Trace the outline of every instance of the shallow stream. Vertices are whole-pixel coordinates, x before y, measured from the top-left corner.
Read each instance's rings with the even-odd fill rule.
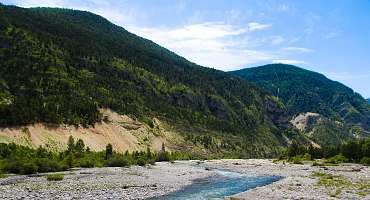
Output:
[[[261,186],[267,185],[272,183],[281,179],[283,177],[275,176],[248,176],[244,174],[233,172],[228,171],[220,169],[213,169],[217,175],[206,178],[197,180],[192,184],[178,191],[159,197],[153,199],[158,200],[194,200],[213,199],[217,199],[232,195],[252,189]]]

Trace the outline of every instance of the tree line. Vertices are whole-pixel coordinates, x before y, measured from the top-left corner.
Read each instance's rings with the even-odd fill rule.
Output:
[[[114,151],[112,144],[107,144],[105,150],[95,152],[85,145],[82,139],[77,140],[70,136],[66,150],[58,153],[50,151],[42,147],[33,148],[17,145],[13,143],[8,144],[0,143],[0,173],[29,174],[47,172],[51,172],[64,171],[76,167],[88,168],[95,167],[123,167],[133,165],[138,165],[143,166],[157,162],[165,161],[194,159],[195,157],[189,153],[177,152],[167,152],[163,143],[162,148],[159,152],[152,152],[149,148],[145,151],[137,151],[121,153]]]
[[[341,144],[337,146],[331,146],[319,148],[311,145],[307,147],[308,146],[300,145],[298,142],[294,141],[292,143],[286,150],[282,155],[281,158],[286,158],[293,161],[303,159],[307,159],[311,160],[316,159],[326,159],[330,162],[336,163],[341,162],[346,162],[361,163],[366,165],[370,165],[370,138],[364,138],[360,139],[350,140]]]

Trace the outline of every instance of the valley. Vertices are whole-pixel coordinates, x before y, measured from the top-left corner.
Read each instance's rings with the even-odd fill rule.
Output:
[[[308,62],[293,60],[279,60],[257,61],[251,63],[273,63],[266,65],[244,68],[249,61],[229,71],[199,65],[169,49],[129,31],[132,27],[122,27],[104,17],[88,11],[68,8],[34,7],[26,8],[0,3],[0,199],[175,199],[208,199],[212,198],[229,200],[252,199],[370,199],[370,101],[350,87],[323,74],[309,70]],[[176,39],[177,47],[192,40],[195,46],[212,39],[218,53],[235,53],[228,62],[238,62],[233,59],[238,53],[224,49],[237,42],[228,41],[228,45],[219,45],[222,39],[272,28],[271,24],[247,23],[247,28],[231,31],[235,27],[209,22],[190,26],[176,31],[162,30]],[[311,49],[299,47],[278,47],[279,37],[275,35],[258,41],[262,43],[274,43],[268,53],[261,55],[251,50],[236,48],[249,59],[263,55],[291,55],[287,52],[304,53],[315,52]],[[195,30],[197,37],[206,37],[194,41],[187,34]],[[177,40],[185,35],[186,41]],[[281,43],[286,42],[281,36]]]
[[[206,199],[210,197],[216,197],[235,200],[240,199],[290,199],[294,198],[311,199],[365,199],[370,197],[370,171],[369,167],[352,164],[333,166],[312,166],[312,162],[308,162],[302,165],[260,159],[240,160],[189,161],[180,161],[161,163],[151,166],[143,167],[135,166],[127,168],[119,168],[77,169],[67,172],[63,172],[65,177],[63,181],[47,181],[44,174],[36,176],[11,176],[0,180],[0,198],[5,199],[13,198],[34,199],[92,199],[106,199],[107,197],[115,199],[144,199],[148,198],[161,199],[166,199],[166,195],[172,199],[188,199],[194,194],[191,199]],[[219,192],[223,191],[220,187],[216,193],[204,187],[195,187],[198,189],[192,189],[190,193],[186,193],[191,185],[213,180],[217,185],[217,180],[223,181],[231,180],[236,177],[240,180],[239,184],[243,184],[243,179],[247,180],[242,187],[249,189],[242,192],[235,189],[236,193],[225,196],[217,196]],[[226,191],[236,188],[238,183],[233,183],[237,185],[226,185]],[[268,181],[267,177],[281,177],[281,179],[272,179]],[[330,182],[338,179],[338,183]],[[274,182],[265,186],[264,184]]]

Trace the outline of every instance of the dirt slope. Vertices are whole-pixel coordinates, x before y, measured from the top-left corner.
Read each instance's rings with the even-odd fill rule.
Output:
[[[127,150],[131,151],[138,150],[145,150],[148,146],[153,150],[160,150],[163,142],[168,150],[170,150],[177,145],[176,143],[183,143],[184,141],[182,137],[177,133],[166,130],[166,124],[162,123],[157,119],[153,119],[154,128],[152,128],[145,124],[131,118],[125,115],[120,115],[108,109],[102,109],[101,111],[104,117],[104,122],[98,123],[93,127],[84,128],[66,125],[45,124],[41,123],[25,126],[0,128],[0,142],[10,143],[11,142],[32,147],[44,146],[45,147],[52,150],[59,151],[65,149],[67,144],[68,139],[71,135],[75,138],[80,138],[84,140],[85,144],[93,150],[103,150],[108,143],[112,144],[115,150],[122,152]]]

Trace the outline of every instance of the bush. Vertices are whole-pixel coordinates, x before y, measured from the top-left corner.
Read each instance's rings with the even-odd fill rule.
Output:
[[[337,164],[341,163],[348,162],[348,159],[344,156],[342,155],[344,154],[339,154],[334,156],[330,158],[329,158],[325,161],[326,163]]]
[[[83,168],[90,168],[95,167],[95,161],[89,158],[84,158],[79,161],[79,166]]]
[[[168,152],[162,151],[158,154],[157,160],[156,160],[157,162],[170,161],[170,154]]]
[[[316,161],[314,161],[312,165],[313,166],[324,166],[324,164]]]
[[[33,174],[37,172],[37,165],[35,163],[31,162],[25,162],[27,163],[23,163],[23,165],[22,165],[20,170],[20,174]]]
[[[19,160],[15,158],[16,159],[9,159],[5,160],[3,168],[4,171],[12,173],[19,174],[21,170],[22,162]]]
[[[62,167],[57,161],[45,158],[39,158],[41,159],[37,159],[36,162],[38,168],[38,172],[54,172],[59,171],[63,168]]]
[[[361,164],[365,165],[370,166],[370,157],[363,157],[360,162],[361,162]]]
[[[105,165],[109,167],[124,167],[129,165],[129,163],[126,159],[117,157],[114,157],[112,158],[108,160],[107,160]]]
[[[53,174],[47,175],[47,180],[50,181],[60,181],[64,179],[64,174],[56,173],[58,174]]]
[[[305,153],[302,158],[302,160],[308,161],[312,160],[312,158],[310,154],[309,153]]]
[[[143,158],[139,158],[137,161],[137,165],[141,166],[145,166],[147,163],[147,161]]]
[[[292,163],[295,164],[303,164],[302,159],[302,157],[300,156],[294,156],[292,159]]]

